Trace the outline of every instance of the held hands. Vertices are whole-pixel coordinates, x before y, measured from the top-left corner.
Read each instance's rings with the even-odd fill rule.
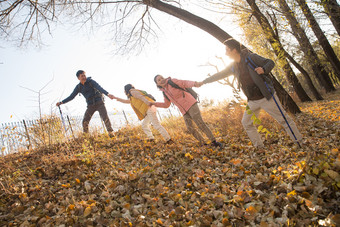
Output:
[[[203,81],[199,82],[196,81],[194,85],[196,87],[200,87],[204,84]]]
[[[57,106],[59,106],[64,103],[61,102],[57,102],[56,105]]]
[[[146,104],[150,107],[154,105],[154,102],[149,102]]]
[[[110,94],[106,95],[112,100],[117,98],[113,95],[111,94]]]
[[[255,68],[256,73],[260,75],[260,74],[264,74],[264,69],[262,67],[259,67]]]

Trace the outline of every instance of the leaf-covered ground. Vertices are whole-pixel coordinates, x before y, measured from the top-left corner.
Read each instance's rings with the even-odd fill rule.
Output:
[[[196,141],[185,132],[185,126],[182,118],[168,120],[163,124],[176,142],[165,146],[159,134],[156,133],[157,143],[145,142],[141,128],[124,128],[112,139],[104,135],[95,137],[79,138],[75,141],[37,150],[0,157],[0,226],[309,226],[340,226],[340,155],[339,151],[340,139],[340,94],[339,90],[323,101],[301,104],[302,113],[293,117],[306,140],[302,148],[297,147],[273,119],[262,113],[260,118],[264,127],[271,132],[272,136],[265,139],[266,152],[257,154],[252,147],[241,125],[241,119],[244,108],[237,104],[226,105],[204,111],[203,116],[220,141],[226,145],[221,151],[210,146],[199,147]]]

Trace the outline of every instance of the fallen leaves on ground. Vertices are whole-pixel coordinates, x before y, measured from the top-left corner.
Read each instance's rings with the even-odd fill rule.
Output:
[[[156,143],[141,140],[144,136],[140,128],[127,127],[119,131],[113,140],[107,136],[79,138],[71,143],[59,144],[23,153],[12,154],[0,159],[0,226],[7,226],[309,226],[340,226],[340,176],[339,129],[340,97],[339,92],[331,99],[302,105],[303,113],[296,115],[294,119],[306,140],[302,148],[294,145],[279,125],[264,113],[260,117],[264,126],[273,134],[265,140],[265,153],[256,153],[241,125],[241,120],[244,108],[238,104],[231,104],[205,110],[203,116],[225,147],[219,150],[211,146],[199,146],[192,136],[186,134],[185,126],[182,118],[165,120],[164,125],[176,143],[165,145],[160,136],[155,132],[157,139]]]

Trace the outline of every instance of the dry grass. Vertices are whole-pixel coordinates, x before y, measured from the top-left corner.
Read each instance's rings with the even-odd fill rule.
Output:
[[[71,141],[21,153],[11,154],[0,159],[0,224],[7,226],[56,226],[64,224],[69,226],[235,226],[259,225],[264,226],[337,225],[336,219],[340,213],[339,200],[340,179],[338,173],[340,169],[339,140],[340,103],[338,91],[325,101],[302,104],[303,113],[293,117],[308,143],[301,149],[295,146],[277,123],[265,113],[260,116],[263,124],[273,135],[265,140],[266,154],[256,155],[240,122],[245,108],[237,104],[223,105],[205,110],[202,115],[218,139],[226,145],[222,151],[209,146],[200,147],[191,135],[187,135],[182,117],[164,120],[163,124],[176,143],[166,146],[160,135],[156,132],[157,143],[146,142],[141,128],[128,126],[118,131],[116,138],[110,138],[105,134],[80,137]],[[305,161],[309,154],[314,154],[307,167]]]

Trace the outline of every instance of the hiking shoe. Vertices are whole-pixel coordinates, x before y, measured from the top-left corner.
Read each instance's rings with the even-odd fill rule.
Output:
[[[169,140],[164,143],[166,144],[173,144],[175,142],[171,139],[169,139]]]
[[[219,148],[223,148],[223,144],[219,142],[218,142],[215,140],[211,142],[212,145]]]
[[[112,132],[110,132],[108,133],[110,138],[114,138],[115,136],[116,135]]]
[[[155,142],[155,139],[151,138],[153,139],[149,138],[151,139],[146,139],[146,142]]]

